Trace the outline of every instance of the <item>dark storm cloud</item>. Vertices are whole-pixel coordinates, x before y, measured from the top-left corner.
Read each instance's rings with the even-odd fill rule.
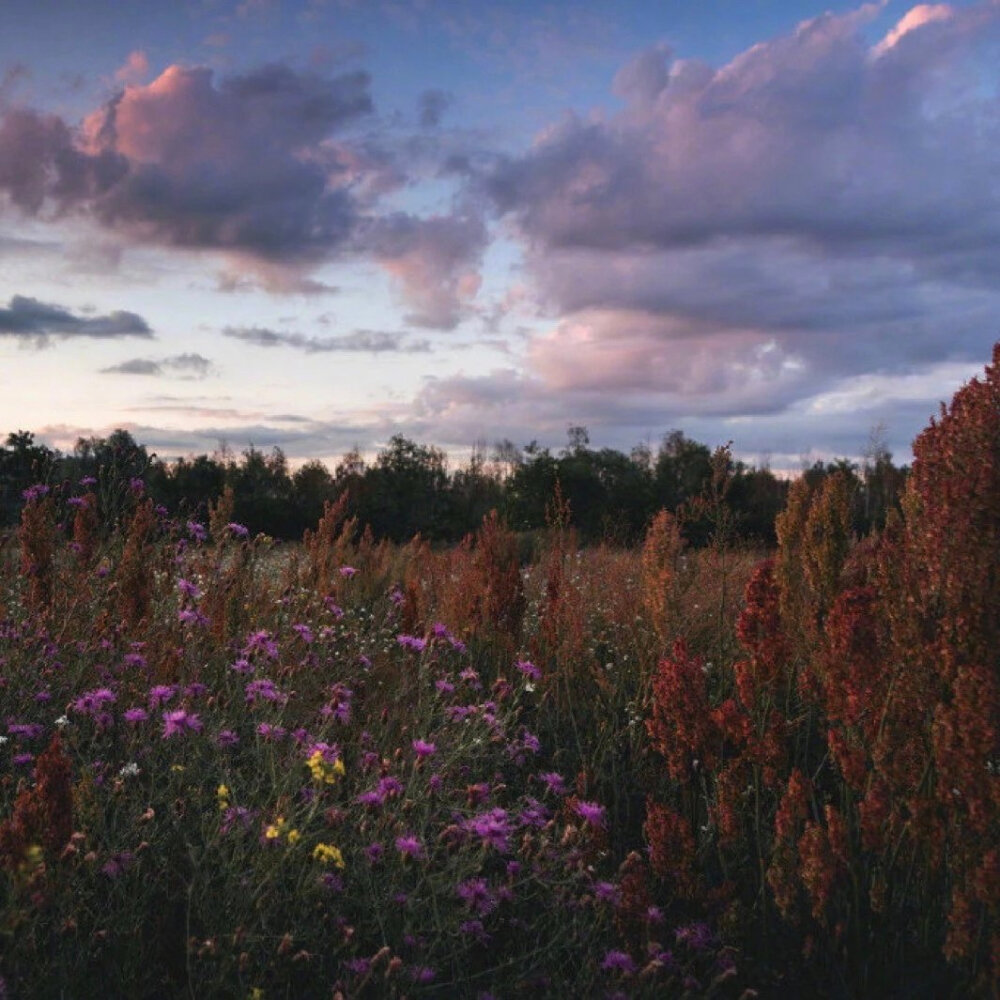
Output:
[[[148,338],[153,336],[151,328],[141,316],[131,312],[119,310],[103,315],[79,315],[62,306],[42,302],[30,297],[14,295],[6,308],[0,308],[0,337],[6,336],[30,340],[44,345],[50,337],[70,338],[83,337],[106,339],[133,336]]]

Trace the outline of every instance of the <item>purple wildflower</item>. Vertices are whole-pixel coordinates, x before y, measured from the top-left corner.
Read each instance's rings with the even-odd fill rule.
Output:
[[[143,707],[135,707],[127,709],[123,714],[124,721],[134,725],[148,720],[148,713]]]
[[[8,726],[8,734],[20,740],[25,740],[29,741],[37,739],[44,734],[45,727],[38,723],[10,723]]]
[[[454,692],[455,688],[454,684],[445,678],[442,678],[435,681],[435,687],[438,693],[446,695]]]
[[[541,671],[536,665],[529,661],[525,660],[520,660],[515,664],[516,669],[533,681],[539,680],[541,676]]]
[[[264,678],[259,678],[248,683],[245,688],[245,696],[248,703],[253,704],[259,699],[274,702],[283,702],[288,699],[281,693],[270,679]]]
[[[287,730],[283,727],[263,722],[256,727],[256,733],[267,741],[283,739],[287,734]]]
[[[198,716],[182,709],[163,713],[164,730],[161,738],[166,739],[178,735],[183,735],[185,731],[200,732],[203,727]]]
[[[492,847],[503,854],[509,850],[509,840],[512,830],[506,810],[498,807],[483,813],[469,817],[461,822],[460,826],[466,832],[479,839],[483,847]]]
[[[339,572],[342,577],[349,579],[356,575],[357,569],[354,567],[347,565],[339,567]]]
[[[193,521],[188,521],[186,527],[188,532],[192,538],[199,542],[204,542],[207,538],[207,530],[203,524]]]
[[[618,950],[610,950],[606,953],[601,965],[601,969],[607,971],[619,971],[628,974],[633,974],[636,970],[636,964],[628,953]]]
[[[314,635],[310,627],[307,624],[301,623],[299,624],[293,624],[292,628],[307,645],[314,641]]]
[[[588,825],[600,828],[603,828],[605,824],[605,808],[597,803],[586,801],[578,801],[575,805],[575,811]]]
[[[473,877],[459,884],[456,888],[456,893],[465,905],[473,912],[480,915],[486,915],[492,912],[497,906],[497,898],[489,891],[489,886],[485,878]]]
[[[261,652],[268,658],[273,660],[278,659],[279,653],[277,644],[266,630],[259,630],[252,633],[247,637],[246,644],[243,651],[244,655],[248,656],[255,652]]]
[[[564,779],[561,775],[555,772],[545,772],[538,775],[539,780],[545,783],[547,791],[551,792],[556,795],[565,795],[567,792]]]
[[[400,855],[411,858],[421,858],[423,855],[423,846],[420,838],[412,834],[408,834],[396,838],[395,842],[395,846]]]
[[[226,525],[226,527],[235,538],[246,539],[249,535],[249,529],[243,525],[235,522],[231,522]]]
[[[688,925],[675,929],[676,942],[685,944],[695,951],[705,951],[714,943],[715,939],[710,927],[705,922],[695,922]]]
[[[234,746],[239,743],[239,736],[233,730],[224,729],[219,732],[216,737],[216,744],[221,748],[226,748]]]
[[[172,699],[176,693],[176,688],[171,685],[155,685],[150,690],[148,696],[150,708],[154,710]]]
[[[433,755],[437,752],[437,748],[434,743],[425,741],[421,739],[412,740],[412,748],[417,756],[418,760],[422,760]]]
[[[254,672],[254,666],[246,659],[241,657],[231,664],[230,669],[238,673],[247,674]]]
[[[198,599],[202,596],[202,592],[195,583],[184,578],[180,578],[177,582],[178,590],[184,595],[194,600]]]
[[[384,848],[382,844],[378,842],[373,842],[364,848],[364,853],[371,864],[376,864],[382,859],[384,852]]]
[[[397,641],[399,645],[417,652],[423,652],[426,647],[426,640],[410,635],[400,633],[397,637]]]

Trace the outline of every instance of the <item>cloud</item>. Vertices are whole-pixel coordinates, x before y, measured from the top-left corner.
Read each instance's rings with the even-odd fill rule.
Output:
[[[402,212],[380,215],[380,201],[411,180],[403,161],[428,169],[426,147],[407,152],[395,136],[349,134],[348,130],[373,112],[369,76],[362,70],[329,77],[272,63],[240,75],[218,78],[208,67],[171,65],[150,83],[131,82],[74,130],[58,116],[23,108],[0,109],[0,195],[25,215],[49,218],[77,212],[112,232],[119,241],[217,253],[224,258],[223,286],[233,288],[250,283],[278,293],[328,290],[310,274],[321,265],[339,259],[376,258],[398,282],[415,324],[448,328],[456,325],[478,288],[477,266],[487,239],[484,223],[473,212],[422,218]],[[449,100],[442,91],[429,91],[420,98],[424,123],[435,124]],[[133,82],[143,70],[141,53],[133,53],[122,72]]]
[[[0,337],[7,336],[33,341],[39,346],[45,346],[50,337],[68,338],[81,337],[108,339],[130,336],[149,338],[153,336],[151,328],[142,317],[132,312],[117,310],[105,315],[82,316],[73,314],[69,309],[58,305],[44,303],[30,297],[14,295],[6,308],[0,308]]]
[[[625,105],[616,112],[566,116],[543,131],[526,154],[499,160],[479,175],[485,192],[521,241],[536,297],[553,322],[528,340],[522,377],[525,402],[546,391],[582,422],[587,411],[621,429],[646,414],[658,425],[681,418],[708,421],[794,414],[809,401],[860,375],[901,376],[941,364],[979,362],[990,353],[1000,306],[995,263],[1000,231],[1000,106],[996,99],[1000,58],[1000,4],[990,3],[958,8],[926,4],[907,13],[881,43],[870,46],[861,30],[877,6],[803,22],[792,34],[757,44],[720,68],[678,58],[663,44],[638,53],[617,73],[613,90]],[[546,401],[531,411],[544,420]],[[615,405],[594,406],[604,396]]]
[[[174,375],[184,379],[202,379],[213,373],[215,367],[210,360],[197,353],[185,353],[160,359],[135,358],[101,369],[101,373],[110,374],[121,374],[160,377]]]
[[[135,84],[140,82],[148,76],[150,67],[147,54],[141,50],[133,50],[129,55],[124,63],[115,73],[115,79],[120,82],[130,84]]]
[[[954,15],[955,11],[949,4],[919,4],[908,11],[875,47],[874,51],[876,55],[881,55],[898,44],[901,39],[908,34],[931,22],[948,20]]]
[[[420,125],[425,128],[433,128],[438,126],[444,113],[451,104],[453,99],[451,95],[444,91],[437,89],[431,89],[423,92],[418,99],[418,111]]]
[[[405,318],[414,325],[446,329],[454,328],[469,310],[481,284],[478,265],[488,241],[487,229],[481,218],[473,214],[419,218],[402,212],[374,221],[365,236],[365,243],[385,270],[399,281],[405,302],[414,310]]]
[[[430,351],[430,343],[426,340],[406,341],[404,335],[399,333],[361,329],[345,335],[324,337],[308,336],[301,333],[276,331],[261,327],[230,327],[223,328],[222,335],[259,347],[289,347],[309,353],[348,352],[386,353],[394,352],[417,353]]]

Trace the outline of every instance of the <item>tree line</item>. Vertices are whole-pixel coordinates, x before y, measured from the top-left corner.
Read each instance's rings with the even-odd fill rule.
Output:
[[[238,457],[226,452],[163,461],[121,428],[106,437],[80,438],[68,454],[37,442],[31,432],[11,432],[0,450],[0,525],[17,524],[25,490],[37,482],[76,490],[82,482],[95,491],[108,524],[129,511],[137,493],[151,497],[172,514],[198,520],[227,486],[234,492],[234,518],[250,530],[281,539],[300,539],[304,530],[315,526],[326,504],[347,492],[350,513],[377,537],[403,542],[419,533],[425,540],[454,543],[478,527],[486,513],[494,509],[518,532],[532,533],[557,519],[574,527],[583,543],[606,541],[628,545],[640,540],[653,515],[663,508],[679,516],[689,543],[705,544],[724,522],[728,538],[772,546],[775,542],[775,519],[784,507],[789,483],[766,467],[755,467],[733,458],[727,445],[713,450],[676,429],[665,435],[655,449],[641,444],[627,454],[611,448],[592,449],[586,427],[569,427],[567,444],[557,452],[533,442],[521,447],[508,440],[476,446],[465,464],[451,470],[445,451],[397,435],[369,462],[355,448],[331,469],[317,459],[292,470],[280,447],[265,452],[251,446]],[[813,484],[836,471],[845,472],[851,487],[853,528],[860,536],[880,527],[899,497],[908,469],[896,466],[883,442],[875,434],[862,462],[817,462],[802,472]]]

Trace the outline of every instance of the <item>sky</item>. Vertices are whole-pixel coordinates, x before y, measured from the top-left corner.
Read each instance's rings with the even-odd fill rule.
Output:
[[[396,434],[443,448],[458,461],[477,443],[565,445],[568,426],[586,426],[593,447],[653,447],[673,428],[712,446],[729,442],[745,461],[788,470],[840,456],[859,457],[878,437],[904,462],[912,439],[959,386],[982,370],[1000,330],[1000,0],[927,4],[736,0],[523,3],[505,0],[0,0],[0,435],[23,428],[55,448],[123,427],[162,458],[279,446],[294,465],[316,457],[333,465],[352,447],[371,455]]]

